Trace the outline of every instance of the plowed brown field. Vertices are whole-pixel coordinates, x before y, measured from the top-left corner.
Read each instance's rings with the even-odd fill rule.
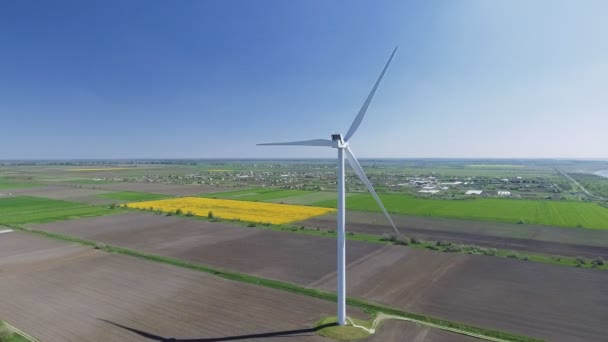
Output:
[[[428,217],[421,217],[397,215],[391,215],[400,232],[406,235],[433,241],[444,240],[479,246],[566,256],[581,256],[592,258],[600,256],[608,259],[608,232],[601,230],[542,226],[538,225],[515,224],[499,222],[477,221]],[[394,233],[393,228],[381,213],[359,212],[350,212],[347,216],[347,230],[360,233],[379,235],[385,233]],[[333,229],[336,225],[336,216],[329,214],[294,223],[308,227],[318,227],[322,229]]]
[[[349,241],[347,248],[349,270],[347,283],[348,295],[387,305],[470,324],[544,338],[551,341],[603,341],[608,334],[608,325],[603,321],[608,315],[608,272],[481,256],[454,255],[407,248]],[[260,230],[174,217],[135,213],[123,215],[93,218],[39,225],[37,229],[44,229],[219,267],[331,290],[334,288],[335,240],[297,234]]]
[[[73,246],[39,237],[17,233],[10,233],[0,236],[0,250],[3,256],[0,260],[0,312],[3,319],[43,341],[140,341],[180,339],[191,341],[211,341],[222,338],[251,335],[252,339],[258,335],[270,338],[274,334],[296,341],[320,341],[324,340],[308,329],[320,315],[333,312],[334,305],[328,302],[230,281],[202,273],[128,257],[113,255],[78,246]]]
[[[316,299],[222,279],[211,275],[130,257],[115,255],[76,245],[18,232],[0,234],[0,317],[43,341],[116,341],[265,341],[332,341],[316,335],[311,328],[315,320],[334,311],[334,304]],[[386,336],[417,336],[418,341],[474,341],[469,338],[406,323],[394,325],[390,321],[380,334],[373,336],[366,341],[391,341]],[[349,308],[349,314],[361,318],[366,316],[357,309]]]

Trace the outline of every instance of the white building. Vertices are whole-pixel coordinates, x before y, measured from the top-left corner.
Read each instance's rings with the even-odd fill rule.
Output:
[[[466,191],[465,195],[478,195],[482,194],[483,191],[481,190],[469,190],[467,191]]]
[[[429,193],[434,194],[440,192],[439,190],[421,190],[417,192],[422,193]]]

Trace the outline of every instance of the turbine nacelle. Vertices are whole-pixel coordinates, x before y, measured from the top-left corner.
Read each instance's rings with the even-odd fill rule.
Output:
[[[341,134],[333,134],[331,135],[332,147],[335,148],[345,148],[348,146],[348,142],[344,141],[344,140]]]

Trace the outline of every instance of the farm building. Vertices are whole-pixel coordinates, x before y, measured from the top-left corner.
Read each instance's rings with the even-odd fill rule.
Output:
[[[470,190],[466,191],[465,195],[481,195],[483,191],[481,190]]]
[[[440,190],[421,190],[417,192],[422,193],[429,193],[434,194],[440,192]]]
[[[498,196],[503,197],[509,197],[511,196],[511,192],[509,191],[498,191]]]

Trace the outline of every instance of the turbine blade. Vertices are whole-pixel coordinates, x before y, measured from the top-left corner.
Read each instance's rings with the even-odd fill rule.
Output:
[[[347,141],[351,138],[361,123],[369,106],[378,87],[385,73],[395,54],[397,50],[398,46],[396,46],[386,64],[375,84],[367,98],[363,104],[359,112],[345,136],[343,140]]]
[[[287,142],[269,143],[265,143],[257,144],[259,146],[282,145],[285,146],[292,146],[290,145],[299,146],[333,146],[333,142],[331,140],[325,139],[312,139],[314,140],[299,141]]]
[[[349,163],[357,175],[366,186],[369,191],[370,192],[388,220],[391,224],[397,234],[397,235],[401,235],[399,231],[388,213],[379,197],[375,191],[372,185],[358,161],[348,146],[345,148]]]

